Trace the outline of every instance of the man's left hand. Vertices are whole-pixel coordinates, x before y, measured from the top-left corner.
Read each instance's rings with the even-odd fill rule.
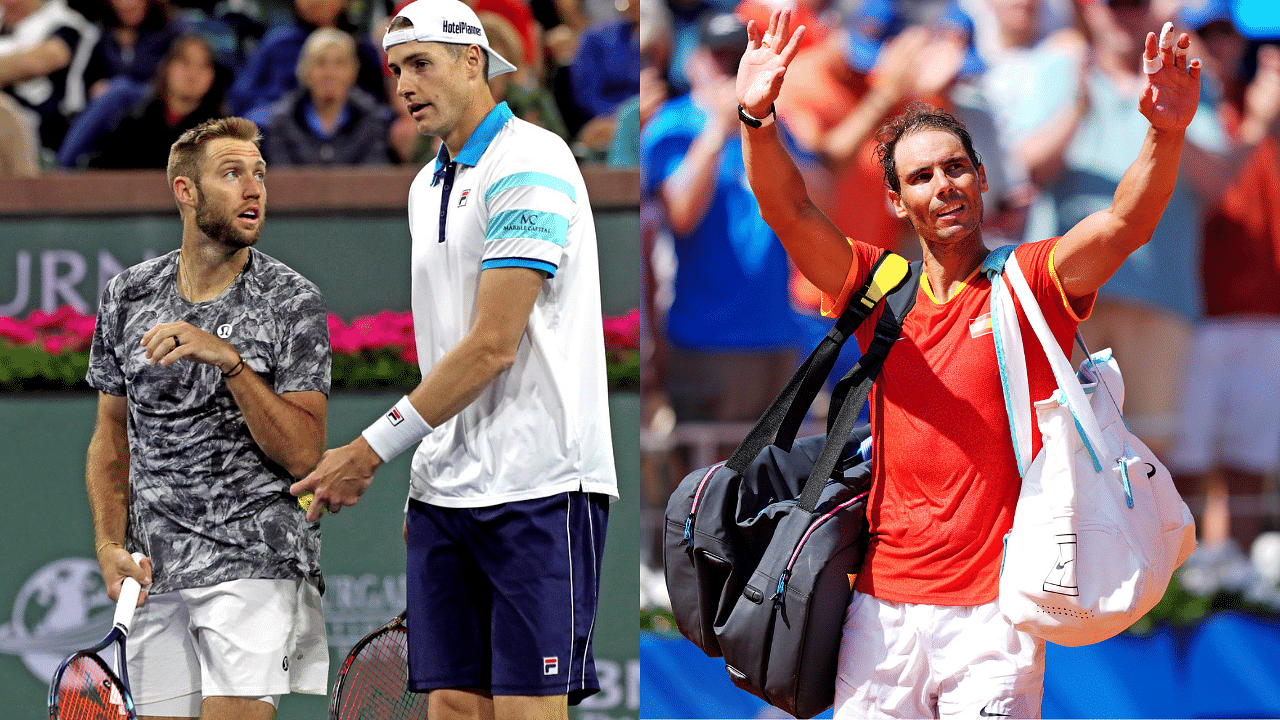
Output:
[[[224,373],[231,372],[241,360],[239,353],[231,344],[187,322],[159,323],[145,333],[140,344],[146,348],[146,355],[152,364],[167,366],[183,358],[194,362],[216,366]]]
[[[1153,61],[1158,58],[1162,65],[1155,73],[1145,73],[1146,81],[1140,100],[1139,109],[1155,129],[1182,131],[1188,126],[1195,114],[1199,101],[1201,66],[1199,58],[1188,61],[1187,50],[1190,40],[1186,33],[1181,33],[1171,47],[1161,48],[1155,32],[1147,34],[1144,52],[1144,60]]]
[[[308,475],[290,487],[290,492],[296,497],[314,491],[314,499],[307,515],[308,521],[314,522],[320,519],[322,510],[326,509],[335,514],[343,507],[357,504],[360,498],[372,482],[375,473],[382,461],[362,436],[358,436],[353,442],[345,446],[326,451],[317,467]]]

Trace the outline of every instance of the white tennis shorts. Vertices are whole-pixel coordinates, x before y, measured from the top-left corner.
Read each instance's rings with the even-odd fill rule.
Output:
[[[1167,465],[1177,473],[1205,473],[1222,466],[1266,474],[1280,467],[1280,320],[1257,319],[1233,321],[1210,320],[1197,330],[1184,384],[1179,438],[1168,454]]]
[[[328,675],[328,648],[320,595],[314,586],[301,579],[240,579],[206,587],[149,595],[136,613],[127,644],[129,680],[135,704],[150,705],[185,697],[248,697],[271,702],[270,696],[293,692],[325,695]]]
[[[843,627],[836,684],[834,718],[846,720],[857,718],[967,718],[984,717],[1039,718],[1043,693],[1045,641],[1014,629],[1000,614],[997,601],[974,607],[945,606],[889,602],[855,591]]]

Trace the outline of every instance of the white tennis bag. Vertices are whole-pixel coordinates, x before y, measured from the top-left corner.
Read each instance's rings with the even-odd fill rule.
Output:
[[[1121,415],[1124,387],[1119,368],[1109,349],[1094,354],[1081,367],[1078,377],[1056,342],[1012,253],[1005,250],[1004,272],[1047,355],[1059,388],[1050,397],[1035,404],[1043,447],[1032,461],[1030,403],[1023,344],[1012,297],[998,276],[1000,257],[988,258],[988,272],[993,281],[991,318],[1018,464],[1023,479],[1013,527],[1006,536],[999,595],[1001,613],[1016,628],[1063,646],[1079,646],[1104,641],[1129,627],[1162,599],[1173,572],[1195,549],[1194,523],[1166,468],[1126,426]]]

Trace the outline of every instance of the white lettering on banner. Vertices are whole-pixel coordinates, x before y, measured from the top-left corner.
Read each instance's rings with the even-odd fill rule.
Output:
[[[29,251],[21,250],[17,252],[16,263],[17,268],[15,286],[15,298],[10,302],[0,306],[0,316],[13,317],[26,314],[22,312],[26,307],[30,294],[30,279],[31,257]]]
[[[624,705],[629,710],[638,710],[640,703],[639,685],[640,681],[640,661],[636,659],[626,661],[625,679],[619,661],[597,657],[595,661],[596,671],[601,690],[596,694],[584,699],[579,706],[585,710],[601,710],[608,711],[620,709]],[[598,720],[606,720],[610,717],[606,714],[589,714],[583,713],[578,720],[587,720],[591,718]]]
[[[51,311],[64,303],[71,306],[80,313],[88,313],[89,308],[86,302],[76,291],[74,286],[85,278],[86,270],[85,258],[78,252],[66,250],[56,250],[41,253],[41,280],[42,284],[41,303],[42,308]],[[65,275],[58,274],[58,268],[63,265],[68,266],[71,271]]]
[[[111,627],[114,605],[107,596],[98,562],[77,556],[54,560],[35,571],[23,584],[13,602],[10,622],[0,626],[0,653],[17,655],[30,672],[40,681],[47,683],[63,659],[77,650],[91,646],[104,637]]]
[[[62,305],[69,305],[79,312],[88,314],[96,312],[97,302],[109,281],[126,267],[109,250],[98,250],[97,255],[97,270],[96,287],[77,289],[85,280],[88,273],[89,260],[85,253],[71,248],[39,251],[39,293],[33,292],[33,263],[32,250],[17,250],[15,257],[14,289],[12,298],[0,305],[0,316],[21,317],[36,309],[51,313]],[[156,250],[148,249],[143,252],[142,261],[157,257]],[[39,307],[31,307],[31,303],[38,295]]]
[[[407,602],[406,576],[402,573],[398,575],[385,575],[365,574],[358,576],[325,574],[326,591],[323,597],[325,619],[329,645],[344,656],[362,637],[375,628],[388,622],[404,610]]]

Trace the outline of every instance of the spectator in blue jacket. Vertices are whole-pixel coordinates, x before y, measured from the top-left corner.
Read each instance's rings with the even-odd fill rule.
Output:
[[[269,119],[270,105],[298,86],[296,68],[303,44],[316,28],[335,28],[350,33],[357,38],[357,53],[361,61],[356,84],[375,98],[386,97],[386,87],[382,69],[382,52],[350,22],[344,12],[345,0],[294,0],[295,23],[270,30],[239,72],[228,94],[228,101],[232,112],[264,124]]]
[[[392,117],[392,111],[355,85],[358,66],[356,43],[347,33],[331,28],[321,28],[314,31],[303,46],[297,69],[297,76],[301,85],[275,104],[263,146],[264,157],[272,166],[293,165],[352,165],[389,163],[388,134]]]

